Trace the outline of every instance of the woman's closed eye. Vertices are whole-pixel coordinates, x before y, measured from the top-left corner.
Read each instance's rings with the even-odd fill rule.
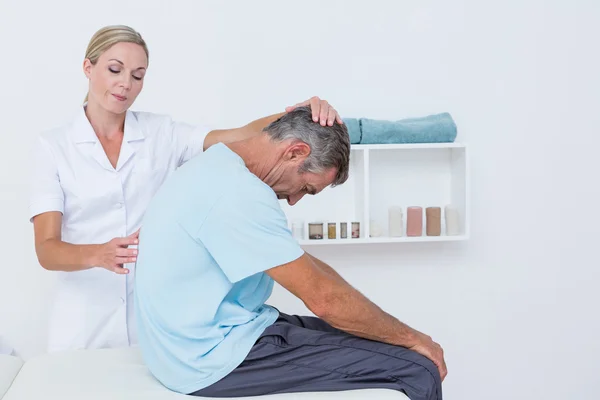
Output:
[[[109,71],[114,74],[118,74],[122,71],[121,70],[113,67],[109,67]],[[139,81],[143,79],[143,76],[132,75],[133,78]]]

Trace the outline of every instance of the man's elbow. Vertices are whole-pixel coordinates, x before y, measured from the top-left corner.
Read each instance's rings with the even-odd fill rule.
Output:
[[[311,301],[305,303],[311,312],[320,319],[327,320],[328,318],[336,308],[337,301],[334,296],[332,292],[328,291],[320,291],[315,294],[310,300]]]

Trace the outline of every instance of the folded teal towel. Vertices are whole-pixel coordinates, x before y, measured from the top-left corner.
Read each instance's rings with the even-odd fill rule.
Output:
[[[392,144],[415,143],[450,143],[455,141],[457,134],[457,127],[449,113],[441,113],[423,117],[402,119],[397,121],[379,120],[364,118],[357,119],[353,118],[344,119],[344,122],[347,126],[350,138],[352,144]]]
[[[360,120],[356,118],[349,118],[347,119],[343,119],[345,125],[346,125],[350,138],[351,144],[359,144],[361,140],[361,135]]]

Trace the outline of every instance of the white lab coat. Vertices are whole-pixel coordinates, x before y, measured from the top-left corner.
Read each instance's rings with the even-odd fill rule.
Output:
[[[62,228],[62,240],[74,244],[98,244],[107,242],[113,238],[130,235],[140,227],[145,209],[157,190],[168,176],[180,165],[202,151],[204,140],[209,130],[205,127],[198,127],[176,122],[166,116],[149,113],[127,111],[123,139],[117,166],[113,169],[82,107],[73,121],[66,126],[43,133],[35,140],[29,209],[30,219],[43,212],[56,211],[63,213]],[[76,272],[57,272],[57,284],[51,308],[48,344],[48,351],[89,348],[122,347],[137,344],[137,339],[132,292],[135,272],[133,264],[127,264],[130,275],[119,275],[100,267]]]

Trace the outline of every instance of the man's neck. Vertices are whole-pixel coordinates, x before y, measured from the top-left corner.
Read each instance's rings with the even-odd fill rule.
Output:
[[[242,158],[247,168],[260,179],[264,181],[268,176],[276,165],[280,157],[280,150],[276,144],[270,140],[268,136],[263,134],[244,140],[227,144],[228,147]]]

